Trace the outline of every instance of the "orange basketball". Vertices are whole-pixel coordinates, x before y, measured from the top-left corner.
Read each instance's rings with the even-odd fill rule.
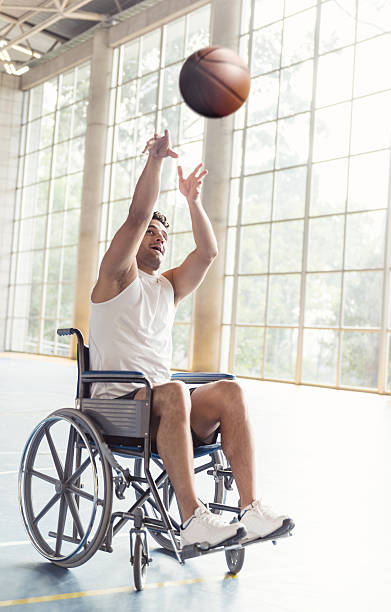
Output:
[[[238,110],[247,99],[250,89],[250,77],[248,68],[242,59],[231,49],[219,46],[213,46],[198,50],[188,57],[182,67],[179,78],[179,85],[181,93],[188,106],[201,115],[214,118],[226,116]]]

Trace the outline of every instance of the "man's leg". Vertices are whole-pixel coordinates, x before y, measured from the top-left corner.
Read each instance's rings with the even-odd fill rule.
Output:
[[[197,505],[197,501],[194,484],[193,449],[190,425],[190,418],[191,404],[189,391],[185,384],[177,381],[154,387],[153,392],[152,421],[152,436],[156,441],[158,451],[162,459],[174,488],[182,516],[182,522],[186,521],[193,513]],[[137,400],[145,397],[145,390],[141,389],[136,395]]]
[[[192,407],[191,412],[191,426],[199,438],[206,441],[220,425],[222,447],[225,455],[231,466],[238,489],[242,508],[253,502],[256,496],[255,491],[255,475],[254,452],[252,438],[243,391],[235,381],[223,381],[203,385],[194,390],[191,396]]]

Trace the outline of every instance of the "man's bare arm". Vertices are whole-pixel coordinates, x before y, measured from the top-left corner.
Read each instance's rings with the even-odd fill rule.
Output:
[[[203,164],[199,164],[191,174],[185,180],[183,177],[182,168],[178,166],[179,186],[181,192],[186,198],[188,202],[191,217],[193,234],[196,245],[196,247],[186,258],[181,265],[168,271],[164,274],[170,281],[174,287],[175,299],[176,303],[192,292],[200,285],[206,274],[212,262],[218,253],[217,242],[211,223],[201,203],[200,194],[203,179],[207,172],[205,169],[197,175]]]
[[[164,157],[178,157],[170,148],[169,131],[165,130],[164,136],[160,138],[155,134],[153,138],[149,140],[143,152],[149,151],[148,160],[138,181],[135,189],[128,216],[124,223],[116,233],[101,263],[98,281],[94,289],[92,297],[93,301],[105,301],[118,293],[118,282],[126,276],[129,284],[137,274],[136,255],[145,232],[151,219],[160,188],[160,177],[162,164]]]

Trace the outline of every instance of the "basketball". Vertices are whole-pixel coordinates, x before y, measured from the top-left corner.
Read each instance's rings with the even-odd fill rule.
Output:
[[[238,110],[247,99],[250,89],[250,77],[248,68],[242,59],[231,49],[219,46],[213,46],[198,50],[188,57],[182,67],[179,78],[179,85],[181,93],[187,105],[200,115],[213,118],[224,117]]]

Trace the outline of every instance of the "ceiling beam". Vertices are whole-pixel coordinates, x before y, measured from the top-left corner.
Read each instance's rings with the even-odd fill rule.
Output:
[[[109,15],[101,13],[84,11],[78,11],[74,13],[72,12],[70,13],[68,9],[62,10],[63,9],[51,8],[47,7],[43,8],[31,6],[9,5],[2,5],[2,10],[27,10],[32,11],[36,13],[51,13],[60,14],[64,18],[68,18],[85,20],[98,21],[103,21],[107,19]]]
[[[22,23],[29,28],[34,28],[34,25],[26,21],[21,22],[21,20],[16,18],[12,16],[1,12],[0,9],[0,21],[4,21],[12,25],[8,26],[2,30],[0,30],[0,36],[6,35],[16,26]],[[69,39],[63,36],[44,30],[42,30],[42,34],[43,33],[51,38],[63,43],[68,41]]]
[[[18,44],[33,35],[41,32],[55,23],[59,21],[63,18],[63,14],[58,13],[53,16],[47,19],[33,27],[29,32],[16,37],[16,38],[9,42],[2,49],[6,49],[10,47],[14,44]],[[69,18],[69,13],[72,13],[82,7],[89,3],[92,0],[77,0],[73,4],[67,7],[66,11]]]

